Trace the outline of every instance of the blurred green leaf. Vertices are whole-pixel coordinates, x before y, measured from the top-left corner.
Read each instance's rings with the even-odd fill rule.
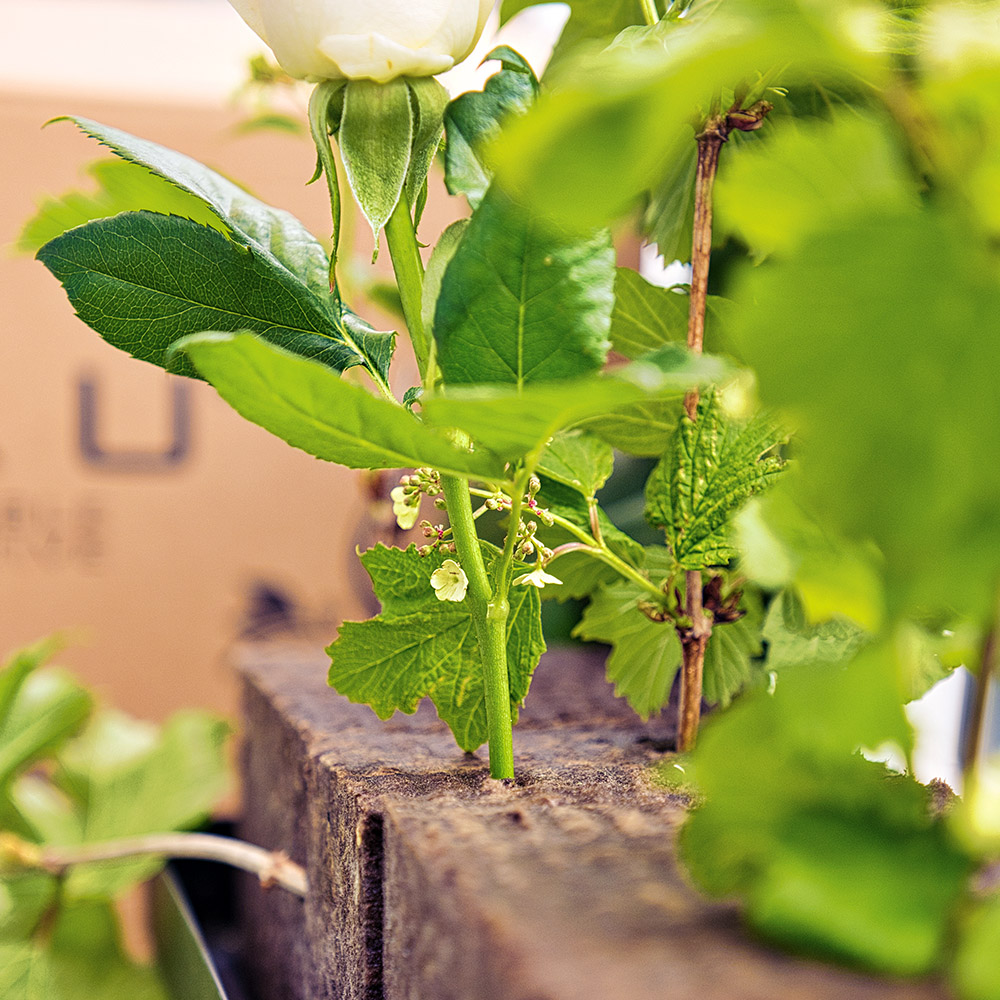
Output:
[[[499,136],[503,123],[508,117],[524,113],[533,102],[538,92],[538,83],[530,66],[521,56],[503,45],[491,51],[483,61],[500,60],[503,68],[487,80],[482,91],[464,93],[450,102],[445,113],[447,143],[444,155],[446,185],[450,194],[465,194],[474,209],[481,203],[491,182],[493,173],[489,158],[490,146]]]
[[[705,726],[693,757],[693,774],[706,803],[692,814],[682,833],[682,852],[695,879],[712,894],[740,896],[746,904],[748,921],[760,932],[788,946],[855,962],[882,972],[901,975],[925,975],[940,961],[950,930],[951,912],[963,893],[972,862],[950,839],[941,820],[932,818],[928,791],[910,778],[892,775],[854,752],[858,746],[876,747],[889,740],[909,754],[912,738],[901,704],[904,695],[894,670],[864,656],[849,667],[821,665],[787,669],[779,675],[774,694],[759,689]]]
[[[92,1000],[96,997],[135,1000],[168,1000],[161,980],[152,968],[134,963],[125,954],[120,943],[115,915],[108,903],[66,905],[60,912],[48,945],[31,942],[0,944],[0,994],[7,1000]]]
[[[994,895],[985,899],[975,901],[963,915],[956,937],[957,943],[950,965],[950,978],[960,1000],[998,1000],[1000,996],[1000,952],[997,948],[997,942],[1000,938],[1000,897]]]
[[[876,212],[881,213],[915,207],[918,195],[901,148],[894,140],[892,122],[856,115],[841,116],[826,124],[797,125],[793,120],[782,121],[767,141],[744,146],[737,157],[722,157],[714,197],[717,223],[723,231],[736,232],[759,259],[773,252],[793,253],[811,232]]]
[[[582,419],[577,424],[581,429],[591,433],[621,451],[640,456],[653,457],[662,455],[672,440],[682,411],[682,394],[670,399],[641,400],[615,407],[605,414]]]
[[[739,315],[740,339],[759,376],[761,397],[769,405],[782,406],[801,434],[800,473],[793,484],[823,523],[856,541],[873,540],[883,554],[894,611],[957,608],[978,617],[993,604],[1000,546],[1000,464],[983,458],[1000,454],[1000,398],[995,390],[995,372],[1000,370],[1000,294],[992,265],[957,217],[937,209],[919,212],[870,217],[814,237],[793,258],[746,274],[739,299],[756,304]],[[808,303],[808,322],[804,322],[803,303]]]
[[[165,215],[176,215],[225,232],[228,227],[204,201],[139,165],[130,161],[105,159],[93,162],[86,169],[98,185],[94,192],[74,191],[57,198],[47,198],[41,204],[37,213],[25,225],[16,244],[17,252],[33,255],[46,243],[65,232],[96,219],[106,218],[128,211],[148,210]]]
[[[843,663],[850,659],[871,638],[866,632],[848,619],[833,619],[816,623],[807,622],[802,602],[794,590],[782,590],[771,602],[763,628],[763,637],[768,643],[767,668],[776,670],[811,663]]]
[[[92,706],[90,695],[66,673],[53,669],[30,673],[21,683],[0,727],[0,790],[15,776],[40,758],[54,751],[78,730],[89,716]],[[9,670],[18,671],[18,662],[16,658]]]

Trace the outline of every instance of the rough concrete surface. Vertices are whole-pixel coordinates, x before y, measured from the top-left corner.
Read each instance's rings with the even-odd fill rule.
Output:
[[[648,771],[673,733],[665,717],[643,724],[610,693],[599,658],[547,653],[515,734],[516,783],[491,781],[485,754],[463,755],[430,706],[383,723],[366,707],[351,704],[326,686],[323,654],[289,647],[246,647],[241,653],[246,730],[243,758],[245,837],[286,851],[307,868],[311,891],[304,903],[277,892],[245,894],[249,956],[261,1000],[632,1000],[647,997],[702,1000],[930,1000],[948,995],[931,983],[895,984],[772,951],[747,936],[733,907],[705,900],[688,886],[675,858],[675,832],[685,813],[682,801],[649,782]]]

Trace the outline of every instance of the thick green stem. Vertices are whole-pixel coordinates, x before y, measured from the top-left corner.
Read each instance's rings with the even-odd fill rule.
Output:
[[[495,778],[514,778],[510,698],[506,648],[509,608],[505,588],[499,588],[495,596],[486,572],[472,511],[468,481],[456,477],[442,476],[442,485],[459,561],[469,580],[466,597],[479,640],[485,684],[488,738],[491,776]]]
[[[422,319],[423,265],[406,196],[403,192],[396,207],[385,226],[385,233],[408,330],[423,384],[427,387],[429,379],[433,379],[429,338]]]
[[[659,15],[656,7],[655,0],[640,0],[640,2],[647,25],[652,26],[658,23],[659,19]]]
[[[442,485],[450,524],[460,563],[469,581],[466,597],[479,641],[485,682],[490,772],[494,778],[513,778],[512,722],[506,650],[509,609],[506,587],[498,587],[495,597],[487,575],[472,510],[468,479],[442,475]],[[432,389],[438,378],[432,343],[422,321],[423,267],[406,197],[401,195],[400,201],[384,228],[405,317],[425,389]]]

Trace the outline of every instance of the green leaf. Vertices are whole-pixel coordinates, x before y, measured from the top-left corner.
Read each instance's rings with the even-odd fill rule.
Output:
[[[734,622],[716,623],[706,646],[703,673],[703,698],[710,703],[728,707],[734,697],[746,688],[762,670],[758,661],[762,653],[761,626],[762,613],[758,594],[744,591],[740,606],[743,616]]]
[[[785,667],[813,663],[844,663],[851,659],[858,650],[870,640],[870,634],[848,619],[840,618],[814,623],[807,622],[801,599],[794,590],[784,590],[775,597],[770,605],[763,629],[763,636],[768,642],[767,668],[780,670]]]
[[[56,749],[79,729],[91,712],[92,704],[90,696],[64,672],[52,668],[32,673],[20,682],[0,727],[0,788],[35,761]],[[16,659],[11,669],[19,670]]]
[[[162,729],[107,710],[97,715],[87,729],[58,753],[56,780],[74,803],[79,814],[79,842],[86,843],[194,827],[203,823],[228,784],[223,750],[230,728],[220,719],[202,712],[181,712],[171,717]],[[144,859],[76,866],[67,877],[63,892],[68,899],[107,898],[146,878],[163,866],[161,859]]]
[[[608,40],[630,25],[642,25],[644,21],[641,3],[637,0],[569,0],[570,17],[557,43],[549,65],[555,66],[570,57],[574,49],[583,43]],[[503,0],[501,7],[501,23],[505,22],[522,10],[551,0]]]
[[[551,440],[540,458],[537,469],[540,474],[572,487],[588,498],[592,498],[608,479],[613,471],[614,455],[611,446],[600,440],[577,430],[560,432]]]
[[[789,258],[747,274],[738,297],[757,305],[740,313],[738,337],[759,374],[761,398],[769,405],[784,407],[801,435],[800,474],[794,482],[799,495],[825,526],[855,542],[873,541],[884,556],[891,608],[900,613],[950,607],[984,617],[995,602],[996,553],[1000,550],[1000,462],[1000,395],[996,392],[995,372],[1000,371],[1000,299],[993,261],[964,218],[936,205],[918,212],[870,217],[816,235]],[[808,303],[808,331],[803,328],[802,303]]]
[[[760,417],[742,425],[725,417],[715,392],[705,392],[700,399],[696,420],[683,416],[673,443],[654,470],[647,484],[646,517],[653,526],[663,528],[677,565],[685,569],[701,569],[725,564],[737,554],[730,537],[729,522],[732,514],[750,497],[764,489],[783,467],[784,461],[771,453],[783,439],[770,420]]]
[[[901,975],[925,975],[940,959],[955,905],[962,894],[972,865],[947,832],[943,820],[932,818],[927,790],[908,777],[893,775],[853,751],[893,740],[908,754],[912,737],[901,706],[901,691],[893,671],[859,661],[849,667],[818,665],[783,671],[773,694],[758,689],[704,727],[692,760],[693,775],[705,800],[682,830],[682,854],[697,882],[712,894],[741,897],[747,905],[747,918],[757,931],[783,944]]]
[[[584,419],[578,422],[577,427],[598,437],[618,450],[635,455],[647,457],[661,456],[673,439],[682,410],[682,395],[677,395],[672,398],[637,401],[611,409],[608,413]]]
[[[430,697],[461,748],[471,753],[487,740],[484,678],[479,648],[471,613],[465,603],[439,602],[430,584],[430,576],[449,556],[436,551],[422,558],[414,545],[403,551],[378,545],[361,557],[384,609],[378,617],[364,623],[348,622],[340,627],[337,640],[327,649],[331,659],[330,684],[353,701],[368,704],[382,718],[388,718],[397,710],[412,715],[422,697]],[[528,690],[532,673],[545,646],[541,633],[538,589],[528,586],[511,589],[507,647],[511,705],[514,717]],[[488,571],[492,578],[499,566],[499,550],[482,543]]]
[[[398,203],[409,171],[415,123],[409,87],[404,79],[398,78],[382,85],[371,80],[348,80],[345,91],[343,111],[338,137],[341,154],[347,176],[358,203],[370,224],[377,243],[379,234]]]
[[[480,444],[509,459],[520,457],[545,444],[558,431],[577,425],[603,433],[604,427],[591,419],[600,415],[618,414],[629,401],[664,401],[677,406],[687,388],[721,379],[728,369],[719,360],[678,348],[667,355],[648,356],[640,361],[615,370],[612,375],[564,380],[560,385],[532,384],[519,392],[515,387],[483,386],[448,389],[448,394],[423,400],[423,416],[433,426],[462,429]]]
[[[286,211],[269,206],[250,195],[237,185],[188,156],[117,129],[83,118],[71,117],[56,120],[72,122],[85,134],[95,139],[123,159],[140,166],[204,202],[226,227],[237,243],[253,248],[285,269],[309,287],[321,301],[329,297],[329,261],[321,245],[296,218]]]
[[[30,941],[0,945],[0,994],[7,1000],[92,1000],[96,997],[123,998],[130,1000],[167,1000],[167,994],[154,968],[135,963],[125,954],[121,944],[119,927],[114,911],[108,902],[66,906],[61,908],[50,939],[46,942]]]
[[[87,224],[52,240],[37,255],[63,285],[80,318],[115,346],[140,359],[191,376],[195,371],[169,350],[173,343],[186,335],[207,330],[249,330],[304,357],[313,358],[337,370],[367,362],[366,353],[375,355],[374,368],[385,367],[387,335],[355,329],[363,348],[354,341],[330,311],[301,281],[251,245],[242,245],[211,229],[181,218],[136,211]]]
[[[411,155],[405,182],[405,189],[408,205],[416,207],[415,225],[419,225],[422,212],[421,191],[426,195],[427,176],[442,140],[444,125],[444,114],[449,98],[448,91],[432,76],[406,79],[412,100],[413,132]]]
[[[586,640],[610,643],[613,648],[607,662],[607,678],[614,684],[616,696],[624,697],[635,712],[645,719],[665,706],[682,656],[680,643],[672,622],[653,622],[638,609],[638,602],[647,595],[637,585],[627,580],[602,587],[596,591],[573,635]]]
[[[615,301],[610,334],[613,349],[628,358],[637,359],[668,344],[686,344],[690,299],[688,286],[661,287],[651,284],[630,268],[617,268],[615,284]],[[728,300],[717,296],[709,296],[707,304],[705,341],[707,350],[714,353],[728,347],[724,333],[734,304]]]
[[[495,478],[502,475],[502,465],[489,454],[459,450],[444,435],[419,421],[406,409],[347,382],[326,367],[284,351],[249,334],[206,333],[185,339],[175,347],[188,355],[197,369],[241,415],[316,457],[354,468],[392,468],[428,466],[456,475]]]
[[[63,640],[57,636],[43,639],[12,654],[0,671],[0,732],[2,732],[12,709],[25,682],[34,671],[47,662],[62,648]]]
[[[996,1000],[1000,995],[1000,958],[996,945],[1000,937],[1000,899],[995,895],[986,899],[974,901],[963,915],[957,935],[957,945],[951,960],[949,976],[960,1000]]]
[[[37,213],[24,226],[15,247],[17,252],[34,255],[45,243],[71,229],[97,219],[110,217],[128,211],[149,210],[165,215],[176,215],[226,232],[228,228],[214,211],[202,200],[133,162],[121,160],[105,159],[92,162],[86,171],[98,184],[95,192],[74,191],[57,198],[47,198],[40,205]]]
[[[903,152],[892,140],[892,124],[855,114],[835,118],[831,123],[796,124],[785,120],[768,142],[743,145],[739,156],[723,158],[714,196],[717,224],[724,230],[736,232],[758,258],[776,252],[791,254],[810,233],[853,217],[862,218],[872,212],[904,210],[916,204],[917,196]]]
[[[499,59],[504,67],[487,80],[482,91],[462,94],[450,103],[445,113],[447,140],[444,159],[446,184],[450,194],[464,194],[474,209],[481,203],[492,180],[492,169],[488,161],[489,148],[500,134],[503,123],[510,116],[524,113],[537,97],[538,83],[530,66],[514,51],[506,47],[500,47],[491,51],[484,60]]]
[[[559,233],[541,219],[528,214],[494,186],[474,214],[468,228],[446,270],[436,308],[434,332],[439,348],[439,362],[447,384],[510,383],[520,389],[533,382],[551,382],[592,373],[602,367],[609,345],[607,339],[613,302],[614,251],[607,231],[583,239]]]

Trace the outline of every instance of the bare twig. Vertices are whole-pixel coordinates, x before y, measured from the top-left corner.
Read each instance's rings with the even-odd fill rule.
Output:
[[[78,865],[104,861],[125,860],[142,856],[156,856],[164,858],[191,858],[225,863],[257,875],[265,888],[279,886],[300,897],[306,896],[308,888],[305,871],[282,851],[272,851],[237,840],[213,835],[181,832],[150,835],[91,844],[56,847],[32,844],[9,834],[0,835],[0,863],[44,870],[58,876]]]
[[[692,236],[692,272],[687,342],[690,349],[698,354],[703,352],[713,221],[712,195],[721,149],[732,130],[752,131],[760,127],[772,107],[767,101],[760,101],[746,110],[735,104],[728,112],[712,114],[696,137],[698,148],[695,195],[694,224]],[[703,610],[703,583],[701,571],[694,570],[686,572],[685,624],[678,627],[683,653],[678,724],[677,747],[682,753],[691,750],[695,744],[700,718],[705,651],[712,629],[712,621]],[[687,417],[693,421],[697,419],[699,392],[694,388],[685,395],[684,405]]]

